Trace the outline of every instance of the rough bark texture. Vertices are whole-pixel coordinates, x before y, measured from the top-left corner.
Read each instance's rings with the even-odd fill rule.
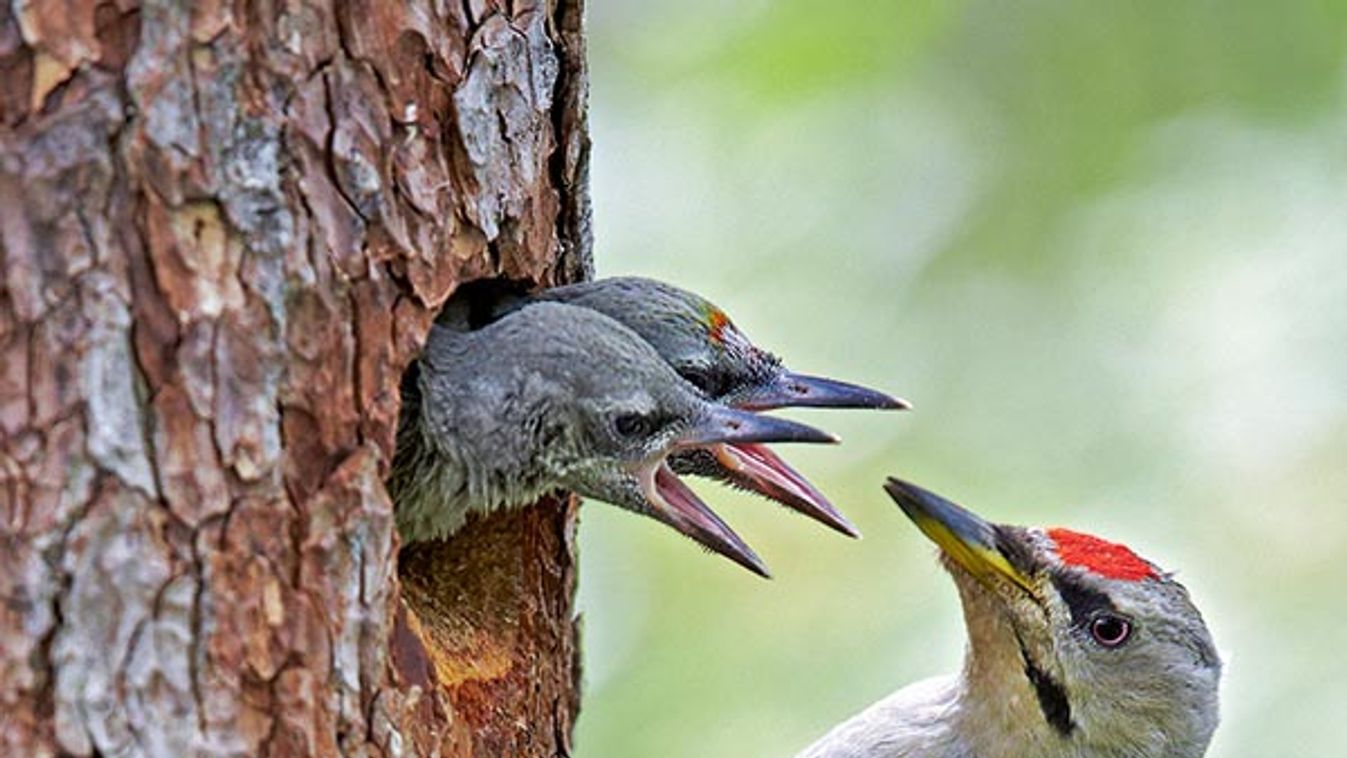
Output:
[[[571,590],[574,505],[553,503],[475,523],[456,542],[416,549],[398,574],[392,508],[382,484],[398,417],[398,382],[436,311],[461,282],[489,275],[542,283],[582,278],[589,267],[581,0],[170,2],[32,1],[0,5],[0,602],[0,755],[307,755],[404,753],[495,756],[565,754],[577,703]]]

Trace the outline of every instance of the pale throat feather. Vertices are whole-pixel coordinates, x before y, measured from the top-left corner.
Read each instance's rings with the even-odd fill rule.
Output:
[[[1045,756],[1070,755],[1070,741],[1048,722],[1038,695],[1026,674],[1026,661],[1019,634],[1003,606],[1003,601],[967,575],[964,581],[956,581],[961,598],[969,642],[963,669],[963,686],[958,699],[956,731],[964,737],[976,755],[1026,755]],[[1052,661],[1032,661],[1035,666],[1048,667]],[[956,564],[951,571],[963,572]]]

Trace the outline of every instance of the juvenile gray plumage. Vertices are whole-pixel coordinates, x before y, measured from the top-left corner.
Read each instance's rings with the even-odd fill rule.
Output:
[[[925,680],[902,689],[833,729],[797,758],[1020,758],[1194,758],[1204,754],[1218,721],[1219,658],[1203,620],[1182,585],[1123,546],[1064,529],[1029,529],[993,524],[917,486],[891,478],[885,488],[926,535],[936,542],[959,590],[970,640],[962,675]]]
[[[430,334],[407,398],[390,487],[397,505],[397,522],[408,542],[443,537],[459,529],[471,514],[531,503],[550,490],[567,489],[656,518],[760,574],[766,571],[753,551],[675,477],[663,461],[670,452],[728,441],[833,441],[833,437],[803,424],[758,416],[710,402],[677,375],[644,340],[620,324],[595,311],[554,303],[542,303],[514,312],[474,332],[435,326]]]
[[[695,293],[656,280],[639,277],[613,277],[547,289],[534,296],[535,300],[566,303],[596,310],[619,321],[643,337],[681,376],[715,399],[732,406],[752,410],[792,407],[903,409],[909,407],[905,401],[858,385],[788,371],[779,357],[757,346],[735,326],[723,310]]]
[[[901,409],[909,407],[905,401],[858,385],[790,372],[778,357],[752,343],[720,308],[694,293],[660,281],[637,277],[615,277],[548,289],[528,299],[510,299],[497,312],[520,307],[532,302],[561,302],[593,309],[621,322],[644,338],[680,375],[715,400],[742,409],[755,411],[783,407],[811,407]],[[725,445],[677,453],[669,460],[674,472],[709,478],[767,497],[849,536],[859,536],[859,531],[805,478],[764,445]]]

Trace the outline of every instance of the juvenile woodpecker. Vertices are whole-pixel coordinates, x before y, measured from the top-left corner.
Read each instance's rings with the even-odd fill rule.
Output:
[[[821,377],[792,373],[778,357],[752,343],[720,308],[696,294],[656,280],[637,277],[616,277],[546,289],[532,300],[559,302],[591,308],[619,321],[640,335],[683,377],[713,399],[736,408],[755,411],[786,407],[905,409],[910,407],[905,401],[865,387]],[[860,533],[810,482],[763,444],[729,443],[678,453],[670,459],[675,472],[708,477],[772,499],[851,537]]]
[[[961,598],[969,639],[962,675],[929,679],[902,689],[834,728],[797,758],[1002,757],[1190,758],[1203,755],[1218,723],[1219,657],[1203,620],[1182,584],[1124,546],[1065,529],[1023,528],[989,523],[970,512],[912,484],[890,478],[885,489],[923,533],[940,547],[942,562],[953,577]]]
[[[415,387],[400,426],[394,469],[389,484],[397,506],[396,520],[406,542],[452,535],[472,513],[530,504],[551,489],[566,489],[658,519],[709,548],[766,577],[766,569],[752,550],[675,476],[664,461],[671,452],[724,443],[787,442],[834,442],[833,436],[797,422],[760,416],[712,402],[681,378],[634,332],[596,311],[555,303],[541,303],[517,311],[473,332],[433,326],[415,375]]]
[[[596,310],[619,321],[641,335],[679,374],[710,396],[741,409],[758,411],[786,407],[904,409],[909,407],[905,401],[865,387],[821,377],[792,373],[778,357],[752,343],[720,308],[692,292],[652,279],[637,277],[614,277],[551,288],[533,296],[538,300],[568,303]]]

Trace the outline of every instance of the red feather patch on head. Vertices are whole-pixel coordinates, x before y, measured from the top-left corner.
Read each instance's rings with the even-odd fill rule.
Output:
[[[1083,568],[1110,579],[1133,581],[1158,578],[1153,567],[1125,546],[1085,534],[1061,528],[1049,529],[1046,534],[1056,543],[1058,557],[1066,564]]]
[[[712,341],[720,345],[724,340],[726,328],[734,328],[727,315],[722,311],[713,307],[709,311],[707,315],[707,322],[709,329],[709,336]]]

